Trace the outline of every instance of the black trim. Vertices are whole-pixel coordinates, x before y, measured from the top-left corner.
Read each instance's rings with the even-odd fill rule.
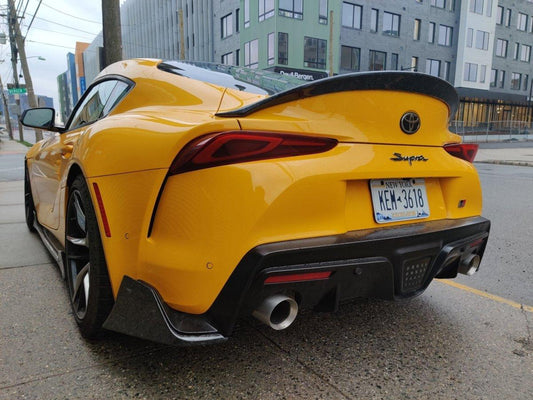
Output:
[[[328,288],[321,287],[319,294],[333,299],[334,303],[328,308],[335,309],[341,298],[370,297],[395,300],[414,296],[423,292],[435,276],[452,277],[456,276],[460,256],[466,252],[475,252],[482,258],[490,228],[490,221],[480,216],[457,220],[441,220],[394,227],[355,231],[339,235],[297,240],[261,245],[249,251],[237,266],[206,315],[224,336],[230,335],[238,318],[249,314],[270,290],[265,291],[262,278],[265,271],[290,270],[297,273],[313,270],[334,270],[337,276],[332,275]],[[404,270],[412,261],[423,260],[431,258],[426,275],[420,285],[402,292]],[[358,266],[372,273],[362,285],[347,283],[355,293],[339,293],[349,276],[353,277],[353,272]],[[465,248],[465,242],[481,240],[475,248]],[[288,283],[285,288],[273,287],[277,291],[296,288]],[[308,289],[315,298],[318,293],[316,288]],[[308,282],[309,286],[317,282]]]
[[[80,99],[79,99],[71,113],[65,126],[60,132],[61,133],[68,132],[72,130],[81,128],[92,124],[101,119],[106,117],[127,95],[135,86],[135,82],[129,78],[119,75],[112,74],[108,75],[105,75],[93,81],[93,82],[86,90]],[[76,127],[71,129],[69,126],[75,114],[85,99],[93,88],[97,85],[103,82],[109,80],[122,81],[128,85],[126,92],[119,102],[116,103],[106,116],[104,116],[96,120]]]
[[[115,303],[111,312],[103,325],[103,328],[126,334],[161,343],[177,345],[194,345],[224,341],[226,338],[219,334],[211,324],[200,316],[178,312],[168,307],[161,299],[157,292],[144,282],[135,280],[125,275],[119,289]]]
[[[371,72],[344,74],[315,81],[278,93],[259,101],[241,108],[225,112],[217,113],[216,116],[223,117],[243,117],[263,109],[284,103],[314,96],[337,92],[367,90],[388,90],[409,92],[427,95],[439,99],[447,104],[450,117],[454,115],[458,107],[459,99],[454,87],[444,80],[430,75],[413,72],[382,71],[378,72]]]

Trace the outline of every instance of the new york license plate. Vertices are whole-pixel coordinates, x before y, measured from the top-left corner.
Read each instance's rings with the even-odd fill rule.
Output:
[[[430,213],[425,183],[424,179],[420,178],[414,179],[384,179],[370,180],[371,195],[373,204],[374,218],[377,223],[387,223],[399,221],[428,218]]]

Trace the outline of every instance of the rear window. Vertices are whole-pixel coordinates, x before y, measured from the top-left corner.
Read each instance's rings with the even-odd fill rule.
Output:
[[[197,80],[225,87],[257,94],[273,94],[287,90],[304,84],[305,82],[293,77],[268,71],[219,64],[198,62],[166,61],[159,64],[158,68],[164,71]]]

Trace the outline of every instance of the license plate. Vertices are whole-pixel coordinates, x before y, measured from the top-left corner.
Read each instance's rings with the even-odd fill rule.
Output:
[[[370,184],[375,221],[378,223],[388,223],[392,222],[427,218],[430,215],[424,178],[417,178],[415,179],[392,179],[370,180]]]

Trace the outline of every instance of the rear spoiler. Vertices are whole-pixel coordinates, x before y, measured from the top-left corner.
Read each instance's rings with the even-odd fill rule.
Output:
[[[314,81],[273,95],[256,102],[234,110],[217,113],[216,116],[223,117],[243,117],[263,109],[277,105],[305,98],[337,92],[365,90],[387,90],[408,92],[426,95],[440,100],[447,104],[450,117],[454,115],[458,107],[459,99],[455,88],[447,82],[439,78],[426,74],[413,72],[379,71],[339,75]]]

